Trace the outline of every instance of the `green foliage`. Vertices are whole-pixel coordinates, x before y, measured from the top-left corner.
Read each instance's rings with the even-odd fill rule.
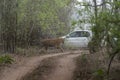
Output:
[[[15,43],[16,35],[17,21],[17,15],[16,17],[17,13],[17,4],[16,6],[17,2],[16,0],[8,0],[10,1],[5,0],[1,0],[0,3],[0,10],[1,8],[0,14],[1,18],[0,16],[0,40],[1,38],[0,42],[3,44],[4,48],[4,51],[14,53],[15,51],[15,45],[16,47]]]
[[[8,55],[3,55],[5,56],[0,56],[0,64],[12,64],[12,62],[14,62],[13,58]]]
[[[71,4],[73,0],[8,0],[10,1],[4,0],[0,0],[0,37],[0,42],[3,46],[4,52],[8,52],[13,53],[16,51],[16,47],[27,47],[37,45],[41,44],[40,43],[40,39],[45,38],[57,37],[62,36],[68,32],[69,30],[69,18],[70,10],[71,10],[69,7]]]
[[[102,69],[98,69],[97,71],[93,73],[93,75],[98,76],[103,76],[104,75],[104,71]]]
[[[81,13],[86,13],[87,11],[87,19],[90,19],[86,22],[88,23],[89,21],[92,27],[92,29],[91,29],[93,33],[92,41],[89,43],[90,51],[91,53],[98,52],[100,51],[100,53],[102,49],[106,49],[106,53],[108,53],[110,57],[110,61],[108,67],[108,73],[109,75],[110,66],[114,58],[118,53],[119,56],[120,50],[120,30],[119,32],[120,28],[120,1],[118,0],[101,0],[101,3],[105,3],[101,5],[100,6],[97,2],[97,0],[89,1],[85,0],[82,2],[80,2],[80,5],[84,5],[82,6],[82,10],[79,11],[81,17],[82,16],[86,15]],[[102,77],[98,78],[101,80],[103,80],[104,71],[100,69],[101,70],[97,70],[94,74],[99,77],[100,76]],[[80,18],[80,23],[84,23],[84,18],[82,18],[81,20]],[[97,79],[95,79],[95,80],[99,80]]]
[[[86,54],[82,54],[80,60],[80,64],[85,67],[85,66],[89,65],[89,60],[87,59],[87,55]]]
[[[70,25],[75,26],[77,23],[77,21],[72,21],[72,24]]]
[[[31,45],[31,43],[34,44],[36,43],[37,44],[39,43],[40,39],[44,37],[44,38],[51,37],[57,37],[61,36],[67,32],[69,31],[68,22],[68,17],[69,11],[68,13],[69,9],[65,6],[69,6],[69,3],[70,5],[72,0],[61,0],[63,1],[59,0],[35,0],[37,1],[31,0],[18,0],[19,3],[18,8],[18,27],[17,32],[18,30],[17,35],[18,36],[17,38],[19,42],[20,40],[19,44],[24,45]],[[35,37],[32,36],[37,36]]]
[[[105,73],[102,69],[98,69],[97,71],[93,73],[94,78],[92,79],[95,80],[104,80],[105,78],[104,77]]]
[[[87,60],[87,58],[86,54],[84,54],[81,56],[81,60],[84,62],[88,61]]]

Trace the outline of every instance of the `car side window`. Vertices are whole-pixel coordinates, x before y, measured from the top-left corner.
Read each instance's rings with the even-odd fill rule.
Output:
[[[83,31],[81,32],[82,36],[80,37],[89,37],[90,35],[90,33],[86,31]]]
[[[86,31],[77,31],[72,33],[68,36],[71,37],[89,37],[90,35],[90,33]]]
[[[78,32],[74,32],[69,35],[71,37],[80,37],[81,36],[81,32],[77,31]]]

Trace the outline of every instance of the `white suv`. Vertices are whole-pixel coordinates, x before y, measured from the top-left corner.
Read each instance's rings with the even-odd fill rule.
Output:
[[[84,47],[88,47],[88,44],[92,37],[92,32],[88,30],[78,30],[74,31],[70,33],[63,37],[64,39],[64,46],[66,47],[77,48]]]

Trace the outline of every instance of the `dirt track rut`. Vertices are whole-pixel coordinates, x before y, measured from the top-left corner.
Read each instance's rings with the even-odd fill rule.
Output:
[[[11,70],[10,72],[6,72],[5,75],[4,74],[0,80],[22,80],[20,79],[26,75],[26,74],[31,72],[38,67],[42,60],[52,57],[64,55],[62,58],[59,59],[58,62],[57,68],[55,68],[54,72],[51,74],[47,76],[45,80],[71,80],[72,75],[75,67],[75,62],[74,64],[73,58],[78,56],[80,55],[80,51],[75,51],[73,52],[67,52],[63,53],[51,54],[42,56],[32,57],[28,59],[27,60],[25,64],[16,68]],[[65,55],[66,55],[68,56],[64,56]]]
[[[58,60],[60,61],[58,61],[59,63],[57,66],[57,67],[52,74],[51,73],[48,77],[47,76],[45,80],[72,80],[73,73],[75,68],[75,65],[74,58],[80,55],[81,54],[73,54],[69,55]]]

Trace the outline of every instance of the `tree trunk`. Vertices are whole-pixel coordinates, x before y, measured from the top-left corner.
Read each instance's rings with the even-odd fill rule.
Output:
[[[1,22],[1,30],[2,34],[1,32],[2,41],[4,52],[8,52],[13,53],[15,52],[16,36],[17,21],[17,15],[16,6],[17,0],[8,0],[10,1],[6,0],[3,0],[2,4],[1,8],[2,6],[2,10],[1,13],[2,11],[1,18],[2,22],[1,20],[2,24]]]

